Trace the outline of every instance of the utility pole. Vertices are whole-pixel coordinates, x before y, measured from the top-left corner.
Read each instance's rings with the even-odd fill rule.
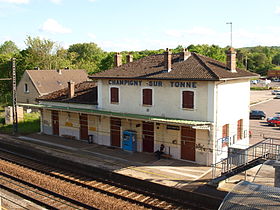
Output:
[[[230,24],[230,46],[232,47],[233,46],[232,43],[232,22],[228,22],[225,24]]]
[[[15,60],[17,59],[13,58],[12,59],[12,83],[13,99],[13,134],[16,134],[18,130],[18,126],[17,109],[17,105],[16,88],[16,67]]]
[[[245,62],[246,70],[248,70],[248,58],[246,54],[245,58]]]

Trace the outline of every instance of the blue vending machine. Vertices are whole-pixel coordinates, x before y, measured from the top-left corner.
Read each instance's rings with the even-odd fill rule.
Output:
[[[122,142],[123,150],[136,152],[137,150],[137,144],[136,135],[136,131],[129,130],[125,130],[124,132],[123,130],[123,140]]]

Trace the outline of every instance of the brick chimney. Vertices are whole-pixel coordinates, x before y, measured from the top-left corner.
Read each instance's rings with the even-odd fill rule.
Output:
[[[180,54],[180,59],[181,61],[185,61],[191,54],[188,50],[187,48],[184,48],[182,52]]]
[[[126,54],[126,63],[132,62],[133,60],[133,55],[132,54],[128,54],[127,56]]]
[[[75,81],[74,83],[71,79],[68,83],[68,98],[73,98],[75,94]]]
[[[114,59],[114,67],[118,67],[122,65],[122,56],[119,52],[115,54]]]
[[[226,59],[226,65],[229,71],[233,72],[234,74],[236,71],[236,50],[235,52],[234,48],[231,47],[227,52]]]
[[[171,61],[172,57],[172,53],[167,47],[166,50],[164,53],[164,57],[165,69],[168,70],[169,73],[171,70],[171,63],[172,65]]]

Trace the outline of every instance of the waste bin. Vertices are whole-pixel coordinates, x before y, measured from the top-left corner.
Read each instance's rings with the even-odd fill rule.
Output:
[[[88,143],[91,144],[93,143],[93,135],[88,135]]]

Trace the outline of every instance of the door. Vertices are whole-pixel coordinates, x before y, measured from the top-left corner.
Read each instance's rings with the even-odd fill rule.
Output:
[[[190,127],[183,127],[182,125],[181,130],[181,159],[189,160],[191,161],[195,161],[195,146],[196,134],[196,130]]]
[[[154,123],[147,122],[143,122],[142,130],[143,138],[143,152],[152,152],[150,153],[154,152]]]
[[[80,139],[83,140],[88,140],[88,118],[87,114],[80,114],[79,118],[80,124]]]
[[[110,126],[111,142],[111,146],[120,147],[121,145],[121,133],[120,129],[121,125],[121,119],[117,118],[111,118],[110,120],[111,128]]]
[[[51,111],[52,121],[52,127],[53,135],[59,135],[59,115],[58,111],[51,110],[53,111]]]

